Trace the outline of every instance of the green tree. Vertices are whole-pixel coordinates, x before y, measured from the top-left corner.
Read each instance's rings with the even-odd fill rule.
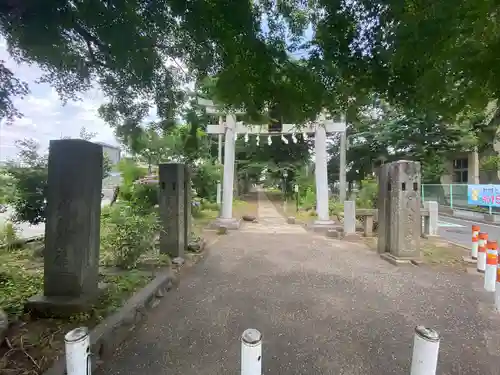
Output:
[[[18,160],[8,162],[5,172],[7,176],[11,179],[13,193],[6,197],[7,203],[14,208],[14,219],[18,222],[28,222],[33,225],[45,222],[45,214],[47,191],[48,165],[48,155],[42,153],[38,141],[31,139],[26,139],[15,142],[18,149]],[[104,154],[103,163],[103,179],[110,175],[111,168],[111,163],[108,157]]]
[[[366,115],[359,117],[352,122],[348,129],[348,137],[350,145],[347,156],[349,170],[348,175],[348,180],[361,182],[367,176],[381,163],[401,159],[417,160],[422,163],[423,183],[439,183],[441,177],[445,170],[444,165],[445,160],[449,160],[454,153],[472,151],[478,144],[474,122],[448,123],[443,117],[436,114],[405,110],[380,102],[375,105],[365,108]],[[329,162],[330,176],[338,179],[338,141],[330,150],[332,157]]]
[[[148,3],[127,1],[111,4],[86,1],[76,3],[65,0],[49,4],[8,2],[0,6],[0,31],[7,41],[9,49],[15,59],[38,64],[45,73],[41,80],[55,87],[63,99],[71,98],[90,87],[96,80],[110,99],[107,113],[114,113],[132,122],[152,101],[156,105],[159,118],[172,121],[186,97],[180,86],[189,78],[201,78],[213,73],[217,73],[218,85],[230,105],[244,104],[249,110],[261,108],[277,94],[290,91],[293,98],[302,100],[311,95],[303,88],[315,81],[307,66],[295,63],[288,58],[286,41],[291,37],[296,45],[308,24],[306,13],[297,8],[301,2],[295,1],[276,10],[286,17],[278,23],[270,2],[255,3],[242,2],[159,0]],[[263,34],[261,27],[263,13],[269,16],[269,31]],[[286,104],[290,109],[299,108],[299,101],[295,107],[289,99]],[[285,23],[292,25],[285,34],[281,29]],[[131,127],[138,126],[138,120]]]
[[[30,139],[26,139],[15,142],[18,149],[18,162],[9,162],[6,169],[8,175],[12,178],[15,191],[14,195],[8,197],[8,203],[14,208],[14,220],[18,222],[26,221],[33,225],[35,225],[45,221],[45,214],[47,190],[47,156],[40,153],[40,147],[37,141]]]

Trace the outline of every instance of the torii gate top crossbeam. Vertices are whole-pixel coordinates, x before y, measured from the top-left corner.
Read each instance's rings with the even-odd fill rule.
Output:
[[[273,132],[268,130],[268,125],[257,125],[237,123],[236,122],[235,133],[241,134],[244,133],[260,135],[274,135],[300,133],[314,133],[320,124],[316,123],[300,126],[293,124],[282,124],[282,132]],[[345,131],[346,127],[345,122],[335,122],[331,120],[324,121],[324,126],[327,133],[340,132]],[[225,134],[225,126],[223,125],[207,125],[207,134]]]
[[[330,120],[324,120],[315,123],[299,126],[292,124],[282,124],[282,132],[277,132],[269,131],[269,127],[265,124],[261,125],[256,125],[237,123],[234,130],[236,134],[241,133],[264,135],[274,135],[300,133],[315,133],[316,129],[320,124],[325,127],[326,133],[340,132],[344,132],[346,129],[345,121],[337,122]],[[201,98],[197,98],[198,104],[205,107],[207,113],[214,114],[223,115],[223,110],[211,100]],[[207,125],[207,133],[212,134],[225,134],[225,128],[223,124],[218,125]],[[236,110],[233,114],[239,114],[244,113],[244,111]]]

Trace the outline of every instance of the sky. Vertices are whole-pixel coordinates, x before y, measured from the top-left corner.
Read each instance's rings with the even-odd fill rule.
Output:
[[[46,152],[50,139],[60,139],[62,136],[77,137],[84,126],[87,131],[98,133],[93,140],[104,142],[113,145],[118,145],[111,128],[100,119],[97,112],[98,108],[105,101],[102,93],[99,89],[94,89],[82,95],[82,101],[70,102],[63,106],[56,92],[47,84],[35,84],[36,79],[40,77],[42,73],[37,67],[26,64],[18,65],[12,60],[7,51],[5,41],[0,40],[0,60],[4,60],[7,67],[11,69],[18,78],[26,82],[29,86],[31,94],[22,99],[17,97],[14,101],[16,106],[25,116],[20,119],[16,119],[10,126],[4,122],[0,123],[0,161],[10,160],[16,157],[17,152],[14,141],[26,138],[32,138],[38,141],[42,149]]]

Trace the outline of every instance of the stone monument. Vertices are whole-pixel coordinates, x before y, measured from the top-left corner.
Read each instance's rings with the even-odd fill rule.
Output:
[[[159,165],[159,182],[160,186],[159,193],[159,205],[161,226],[160,239],[160,252],[169,254],[172,258],[183,257],[186,245],[185,240],[186,237],[185,206],[186,199],[185,194],[185,176],[186,168],[185,164],[179,163],[167,163]]]
[[[102,146],[81,139],[65,139],[50,141],[48,165],[48,187],[45,230],[44,273],[44,291],[43,295],[33,297],[27,301],[25,308],[33,314],[41,316],[62,316],[87,311],[98,296],[100,226],[103,155]]]
[[[185,168],[185,174],[184,178],[185,182],[184,191],[184,218],[185,228],[184,232],[185,234],[185,238],[184,240],[186,251],[187,247],[191,240],[191,233],[192,229],[191,220],[192,197],[191,174],[191,170],[190,168],[186,163]]]
[[[344,203],[344,218],[343,235],[343,239],[348,240],[355,240],[360,238],[356,232],[356,212],[355,201],[349,201],[345,200]]]
[[[420,162],[401,160],[381,166],[379,180],[379,211],[378,215],[379,225],[378,230],[379,234],[378,251],[383,258],[395,263],[408,262],[420,258],[420,240],[422,220],[421,215],[421,197],[420,193],[421,173]]]

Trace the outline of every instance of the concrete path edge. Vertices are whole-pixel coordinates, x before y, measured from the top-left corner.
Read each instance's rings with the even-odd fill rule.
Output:
[[[44,235],[39,235],[41,236],[35,236],[31,237],[23,238],[18,239],[11,243],[3,245],[0,246],[0,249],[3,249],[8,247],[9,246],[22,246],[32,242],[43,241],[44,239]]]
[[[452,215],[452,214],[447,213],[439,212],[439,216],[449,217],[449,218],[461,220],[478,223],[490,225],[491,226],[500,227],[500,224],[492,221],[489,221],[481,219],[466,218]]]
[[[168,269],[162,271],[148,284],[129,298],[119,310],[105,319],[90,331],[92,372],[107,358],[111,357],[118,346],[126,340],[137,324],[147,316],[147,312],[158,306],[165,293],[171,290],[179,285],[179,279],[175,274],[174,270]],[[45,371],[43,375],[66,375],[66,366],[65,357],[63,354],[49,369]]]

